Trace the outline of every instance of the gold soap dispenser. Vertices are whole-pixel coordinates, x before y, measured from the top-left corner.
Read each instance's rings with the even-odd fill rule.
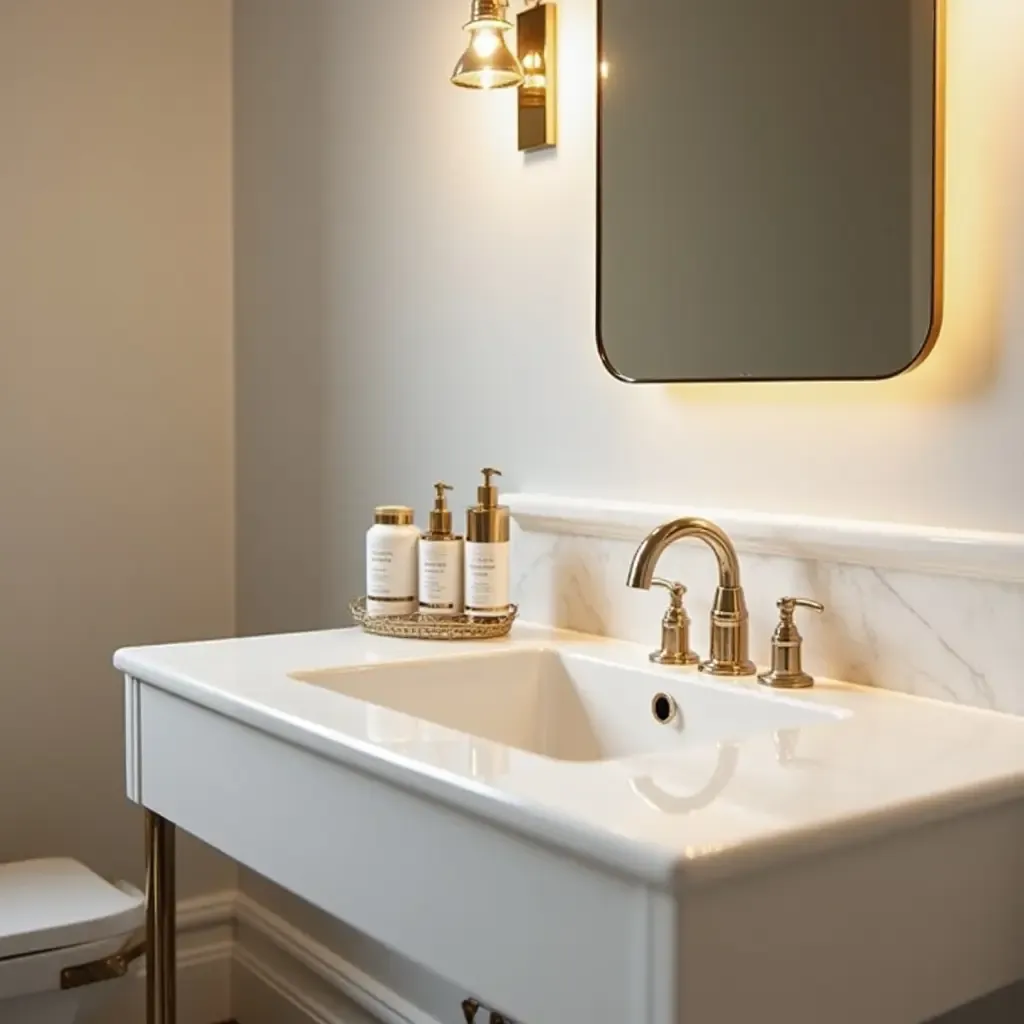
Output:
[[[429,529],[422,535],[418,546],[419,558],[418,584],[420,613],[441,617],[451,617],[463,614],[464,569],[463,564],[463,538],[452,533],[452,515],[447,505],[446,492],[453,488],[442,480],[435,484],[434,505],[429,517]]]
[[[467,529],[465,551],[465,611],[473,619],[493,619],[507,616],[510,609],[509,557],[510,537],[510,523],[509,508],[498,503],[498,488],[493,482],[493,477],[502,475],[498,469],[486,468],[482,470],[484,482],[477,490],[477,504],[467,509]]]

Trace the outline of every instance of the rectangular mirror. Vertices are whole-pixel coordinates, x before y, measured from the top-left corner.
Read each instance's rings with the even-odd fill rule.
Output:
[[[943,0],[599,0],[598,209],[598,344],[604,363],[615,376],[631,382],[882,379],[907,370],[929,352],[941,320],[942,190]]]

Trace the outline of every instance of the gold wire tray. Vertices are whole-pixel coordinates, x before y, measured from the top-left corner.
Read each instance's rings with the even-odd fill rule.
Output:
[[[510,605],[509,613],[501,618],[482,620],[474,620],[464,615],[445,617],[417,613],[399,616],[367,616],[365,597],[360,597],[350,603],[349,609],[355,621],[365,632],[375,635],[413,639],[451,641],[491,639],[504,637],[509,633],[518,613],[517,605]]]

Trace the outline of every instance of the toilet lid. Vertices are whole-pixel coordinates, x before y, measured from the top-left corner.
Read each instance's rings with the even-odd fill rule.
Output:
[[[112,885],[76,861],[64,858],[52,858],[0,865],[0,960],[32,953],[91,942],[129,933],[141,925],[143,917],[143,897],[136,891],[126,892]]]

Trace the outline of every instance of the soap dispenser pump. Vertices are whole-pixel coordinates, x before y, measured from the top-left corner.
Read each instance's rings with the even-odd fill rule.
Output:
[[[442,480],[435,484],[434,505],[429,517],[429,529],[419,539],[419,613],[442,617],[451,617],[463,614],[463,539],[452,533],[452,515],[447,505],[446,492],[453,488]]]
[[[465,604],[467,616],[478,619],[493,619],[507,616],[510,608],[509,565],[510,518],[508,507],[498,504],[498,489],[491,478],[502,475],[498,469],[486,468],[482,470],[484,482],[477,490],[477,504],[467,509],[467,531],[465,561]]]

